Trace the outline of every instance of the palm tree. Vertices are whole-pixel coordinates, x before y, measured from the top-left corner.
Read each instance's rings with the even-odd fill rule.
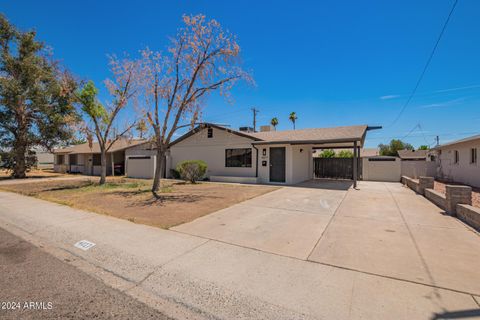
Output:
[[[295,112],[291,112],[289,116],[289,120],[293,123],[293,128],[295,131],[295,123],[298,118],[297,117]]]
[[[276,126],[277,126],[279,122],[278,123],[278,119],[279,118],[275,117],[271,119],[271,123],[270,123],[274,128],[276,132]]]

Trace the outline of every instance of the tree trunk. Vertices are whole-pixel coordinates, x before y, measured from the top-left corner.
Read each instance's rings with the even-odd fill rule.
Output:
[[[101,175],[99,183],[101,185],[105,184],[106,180],[107,162],[105,149],[101,149]]]
[[[15,146],[14,155],[15,164],[14,166],[13,177],[16,178],[26,178],[26,147],[25,143],[21,142]]]
[[[26,162],[27,140],[28,131],[24,123],[22,116],[18,121],[19,122],[18,133],[16,137],[16,140],[14,144],[14,159],[15,163],[13,171],[13,178],[26,178],[26,169],[27,171]]]
[[[161,180],[165,165],[165,152],[162,145],[162,147],[157,148],[156,159],[156,165],[155,170],[154,179],[152,187],[152,192],[155,193],[159,191],[160,185]]]

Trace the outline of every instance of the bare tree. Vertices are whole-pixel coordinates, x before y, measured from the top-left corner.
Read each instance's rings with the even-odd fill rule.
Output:
[[[203,14],[195,16],[183,16],[184,27],[178,30],[177,36],[173,39],[166,55],[147,49],[142,51],[142,76],[143,92],[147,108],[144,113],[154,133],[153,141],[157,150],[156,157],[156,167],[152,192],[156,194],[160,186],[160,179],[165,167],[165,154],[175,132],[180,128],[187,126],[182,121],[188,122],[192,127],[197,122],[204,100],[210,92],[218,90],[220,94],[228,98],[231,88],[238,80],[243,79],[252,82],[251,77],[239,67],[239,58],[240,48],[236,41],[235,36],[223,29],[216,20],[207,20]]]
[[[105,80],[105,85],[112,97],[111,101],[105,104],[100,103],[97,98],[98,90],[92,81],[87,82],[83,87],[76,95],[78,100],[81,105],[81,109],[87,117],[83,129],[87,135],[87,139],[91,146],[93,142],[93,137],[95,136],[99,144],[101,156],[101,171],[100,184],[106,183],[106,161],[107,153],[117,140],[127,135],[136,124],[135,120],[129,120],[122,131],[116,132],[112,135],[112,131],[116,131],[114,125],[120,112],[124,109],[135,94],[135,84],[137,72],[137,63],[126,58],[121,60],[112,56],[109,63],[113,78]]]

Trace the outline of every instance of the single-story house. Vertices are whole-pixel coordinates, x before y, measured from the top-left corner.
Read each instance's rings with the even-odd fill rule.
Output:
[[[478,154],[480,147],[480,135],[477,135],[440,145],[431,150],[435,153],[435,157],[438,167],[437,177],[443,179],[466,184],[476,187],[480,187],[480,165],[478,159]]]
[[[427,160],[427,156],[428,150],[409,150],[406,149],[402,150],[398,150],[398,154],[399,158],[403,161],[425,161]]]
[[[107,151],[107,175],[124,175],[127,171],[129,167],[129,163],[132,163],[131,168],[132,177],[145,178],[151,178],[153,176],[144,176],[143,167],[146,165],[151,166],[154,158],[152,157],[155,153],[149,142],[143,139],[137,139],[133,140],[125,139],[119,139],[113,143],[112,147]],[[98,142],[93,142],[91,147],[89,143],[85,143],[64,148],[54,150],[54,171],[64,173],[79,173],[87,175],[100,175],[101,171],[101,160],[100,147]]]
[[[313,149],[348,149],[354,151],[354,158],[350,167],[352,177],[355,184],[359,174],[358,159],[360,150],[363,146],[367,130],[374,129],[365,125],[281,131],[271,131],[270,127],[265,126],[261,132],[254,132],[249,128],[237,131],[221,125],[202,123],[171,143],[166,155],[165,177],[174,177],[172,172],[182,160],[204,160],[208,166],[206,177],[212,181],[254,183],[294,184],[314,178]],[[116,141],[107,154],[107,175],[123,175],[134,178],[153,178],[156,162],[156,151],[150,142],[143,140],[133,140],[121,139]],[[55,171],[96,175],[100,175],[100,151],[98,143],[93,143],[91,147],[86,143],[79,145],[55,150]]]
[[[260,183],[294,184],[313,178],[314,174],[312,153],[314,149],[349,149],[353,151],[357,159],[359,150],[363,146],[367,130],[374,129],[364,125],[327,128],[319,128],[283,131],[273,131],[269,130],[258,132],[233,130],[228,127],[206,123],[200,125],[177,139],[170,144],[167,160],[167,168],[174,169],[179,162],[186,160],[203,160],[208,164],[207,177],[213,181]],[[354,172],[359,169],[354,165]],[[167,177],[172,173],[167,170]],[[355,182],[358,175],[354,175]]]

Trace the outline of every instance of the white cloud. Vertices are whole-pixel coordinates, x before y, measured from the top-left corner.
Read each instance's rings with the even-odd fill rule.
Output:
[[[461,98],[459,98],[443,102],[428,104],[420,106],[418,107],[421,108],[430,108],[445,107],[449,107],[456,104],[457,103],[465,100],[467,98],[463,97]]]
[[[400,95],[384,95],[386,96],[381,96],[380,98],[381,100],[385,100],[394,99],[400,97]]]

